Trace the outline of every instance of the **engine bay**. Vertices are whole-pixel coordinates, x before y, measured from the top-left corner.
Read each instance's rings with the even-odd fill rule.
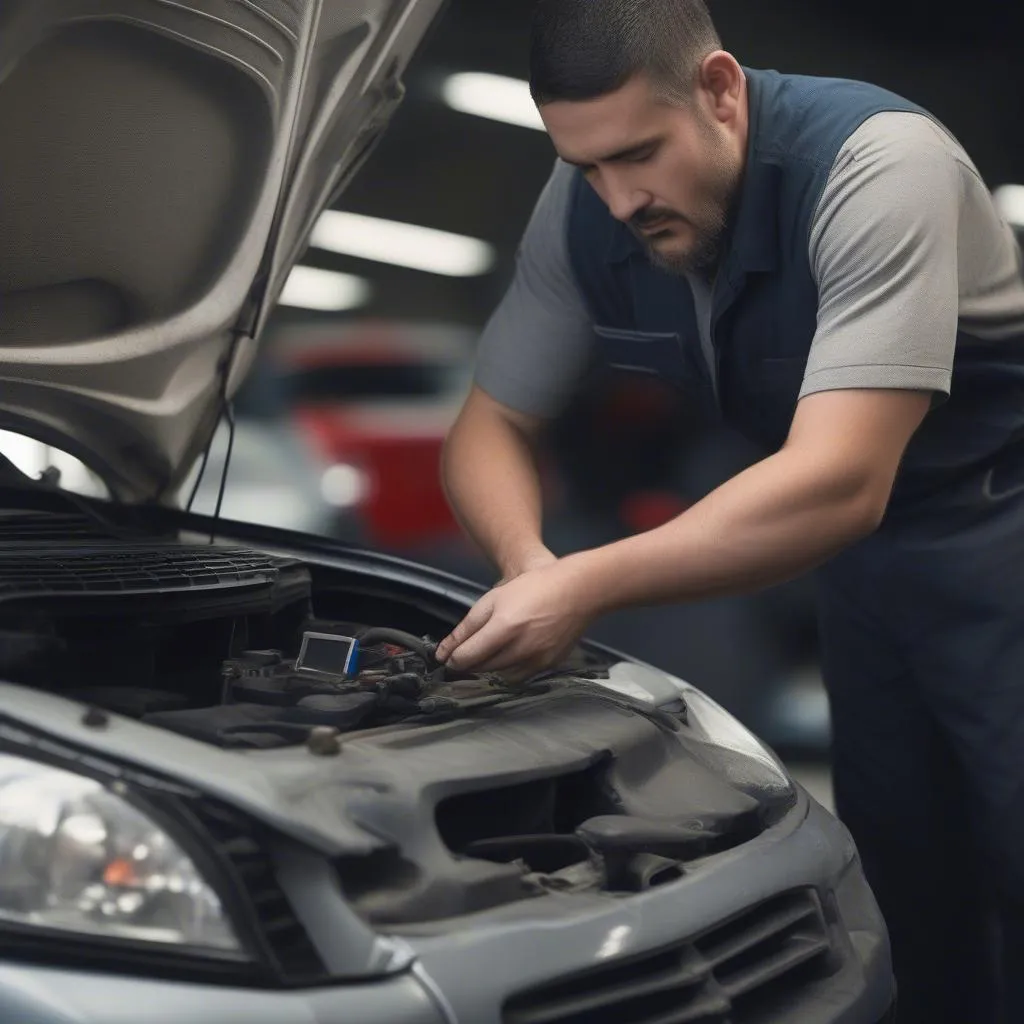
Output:
[[[205,708],[149,711],[142,716],[146,722],[230,748],[268,748],[297,742],[328,743],[330,735],[414,720],[434,722],[458,713],[507,701],[518,695],[517,688],[507,686],[500,676],[453,676],[433,658],[435,643],[430,636],[417,637],[399,629],[310,620],[303,631],[298,653],[275,650],[249,650],[225,660],[221,666],[222,689],[220,705]]]
[[[74,730],[109,729],[111,739],[134,735],[134,750],[148,741],[137,722],[229,752],[283,751],[285,757],[248,759],[240,774],[258,772],[266,796],[281,793],[289,822],[328,832],[347,850],[332,867],[350,905],[369,923],[409,929],[443,927],[460,916],[549,894],[638,892],[672,881],[697,860],[746,842],[786,812],[796,798],[783,776],[741,750],[713,742],[682,698],[658,706],[616,688],[614,653],[581,644],[558,669],[524,681],[452,670],[436,661],[436,645],[460,619],[473,595],[427,570],[348,548],[338,557],[308,559],[167,537],[114,537],[73,515],[0,517],[0,680],[76,701]],[[184,748],[173,745],[173,768],[163,769],[178,777]]]
[[[524,688],[495,675],[456,673],[434,660],[436,644],[459,619],[460,607],[428,608],[410,588],[382,588],[355,573],[347,586],[343,574],[240,548],[194,547],[178,542],[116,543],[86,527],[80,541],[63,539],[72,530],[66,521],[51,524],[60,539],[40,539],[37,518],[18,526],[18,543],[0,533],[0,678],[66,696],[101,712],[114,712],[227,749],[267,749],[328,740],[332,735],[408,722],[435,722],[523,696]],[[596,664],[579,663],[575,670],[586,675],[601,670]],[[534,680],[527,689],[534,695],[544,688],[544,680]]]
[[[309,618],[277,637],[283,623],[274,623],[268,637],[257,630],[254,639],[277,639],[278,644],[233,650],[232,638],[249,632],[250,623],[230,618],[174,625],[119,616],[113,619],[68,615],[34,620],[32,630],[4,630],[0,635],[0,675],[10,681],[58,692],[89,707],[126,716],[228,749],[265,749],[304,743],[315,737],[412,721],[433,722],[540,691],[542,680],[527,687],[508,684],[500,675],[453,673],[434,659],[435,639],[429,635],[417,636],[397,628]],[[143,637],[153,642],[143,654]]]

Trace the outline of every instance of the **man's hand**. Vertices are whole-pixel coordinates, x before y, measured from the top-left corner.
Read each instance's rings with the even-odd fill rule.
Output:
[[[549,563],[501,584],[480,599],[454,631],[438,645],[437,658],[451,667],[464,671],[514,671],[517,676],[535,675],[564,661],[597,613],[583,593],[571,559]]]

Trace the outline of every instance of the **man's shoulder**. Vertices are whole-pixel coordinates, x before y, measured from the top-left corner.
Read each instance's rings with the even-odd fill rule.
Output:
[[[925,109],[913,101],[881,86],[855,79],[782,73],[746,68],[752,120],[755,127],[755,149],[762,155],[781,162],[829,165],[850,136],[868,119],[883,112],[910,112],[929,115]]]
[[[796,98],[808,103],[826,106],[831,105],[837,97],[862,103],[883,102],[920,109],[920,105],[914,100],[880,84],[861,79],[840,76],[812,75],[743,66],[748,83],[754,84],[754,89],[776,99],[789,99]]]
[[[912,110],[887,110],[881,111],[864,120],[846,141],[842,150],[851,157],[860,160],[871,158],[914,156],[920,158],[924,151],[933,155],[946,154],[960,158],[966,156],[962,146],[947,128],[930,113],[922,109]]]
[[[538,204],[543,210],[546,217],[559,219],[563,221],[567,218],[579,177],[579,170],[572,165],[559,158],[555,162],[551,173],[541,193]]]
[[[564,250],[569,221],[578,175],[576,168],[558,158],[550,175],[540,193],[523,239],[523,251],[554,250],[559,251]]]
[[[865,119],[845,141],[834,162],[825,192],[825,200],[831,194],[845,201],[855,192],[871,189],[873,202],[881,204],[879,213],[891,205],[926,205],[935,201],[934,186],[955,183],[957,167],[971,168],[970,159],[954,136],[928,113],[919,111],[883,111]]]

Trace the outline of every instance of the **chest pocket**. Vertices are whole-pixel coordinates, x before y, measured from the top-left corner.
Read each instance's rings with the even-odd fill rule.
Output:
[[[601,362],[613,370],[645,374],[656,377],[681,390],[689,397],[711,395],[711,380],[700,353],[694,351],[695,346],[686,343],[678,332],[642,331],[594,325],[593,329],[597,340],[597,349]]]

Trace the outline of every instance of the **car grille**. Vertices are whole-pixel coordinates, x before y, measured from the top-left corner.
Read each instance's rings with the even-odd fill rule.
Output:
[[[503,1024],[759,1024],[771,1020],[779,999],[793,996],[807,982],[831,970],[829,930],[816,891],[808,889],[782,894],[689,941],[591,971],[515,996],[504,1007]]]
[[[267,584],[274,581],[277,571],[271,558],[252,551],[168,546],[123,545],[116,548],[93,550],[57,545],[30,551],[0,550],[0,597],[34,594],[103,594],[160,590],[192,590],[214,587]]]

